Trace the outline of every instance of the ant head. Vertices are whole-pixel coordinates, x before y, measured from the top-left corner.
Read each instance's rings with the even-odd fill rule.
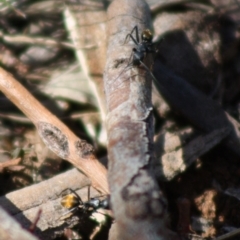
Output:
[[[151,42],[153,37],[152,33],[149,29],[145,29],[142,33],[141,38],[142,38],[142,42],[145,42],[150,43]]]

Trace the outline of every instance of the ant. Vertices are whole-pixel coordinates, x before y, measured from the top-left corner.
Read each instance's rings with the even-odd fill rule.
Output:
[[[141,63],[145,67],[150,71],[147,67],[143,62],[144,59],[148,53],[154,53],[155,51],[153,48],[152,38],[153,38],[151,31],[148,29],[143,30],[142,34],[141,35],[141,43],[139,39],[138,27],[136,26],[132,29],[131,33],[127,34],[127,35],[124,42],[124,45],[129,37],[130,37],[135,44],[136,44],[136,48],[133,48],[132,51],[132,57],[133,55],[132,64],[134,66],[139,66]],[[133,37],[133,34],[134,30],[136,34],[136,38]]]
[[[96,210],[101,208],[105,209],[109,209],[109,199],[108,197],[102,200],[99,199],[99,197],[91,198],[89,199],[89,195],[90,191],[88,187],[88,201],[84,202],[82,200],[80,196],[73,190],[69,188],[70,189],[66,189],[72,193],[66,195],[62,197],[61,201],[61,205],[69,210],[65,213],[63,215],[60,219],[63,220],[70,217],[79,210],[80,210],[84,213],[88,212],[89,213],[96,211]],[[66,191],[65,189],[64,192]]]
[[[138,26],[135,26],[132,30],[126,37],[124,43],[125,44],[128,38],[132,38],[130,39],[135,43],[136,47],[132,49],[132,53],[129,59],[129,62],[125,69],[130,66],[138,66],[142,65],[150,74],[153,79],[153,80],[157,82],[156,78],[154,76],[151,71],[146,65],[143,61],[145,57],[146,57],[148,53],[155,53],[156,51],[157,50],[153,49],[153,43],[152,41],[153,37],[152,32],[148,29],[143,30],[142,34],[141,35],[141,42],[139,38]],[[134,30],[135,32],[136,37],[133,36]],[[131,58],[133,60],[130,62]]]

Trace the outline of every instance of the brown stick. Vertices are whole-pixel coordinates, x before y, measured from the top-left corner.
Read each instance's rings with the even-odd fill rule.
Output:
[[[59,156],[67,160],[86,174],[92,181],[92,185],[104,193],[109,193],[106,175],[106,170],[93,155],[93,147],[85,142],[85,141],[80,139],[74,134],[61,121],[38,102],[27,90],[8,73],[0,67],[0,90],[30,119],[36,127],[45,144],[54,152]]]
[[[107,63],[105,69],[104,81],[107,106],[108,113],[107,126],[109,145],[108,151],[109,155],[109,180],[111,191],[111,201],[116,223],[110,233],[110,239],[171,239],[167,236],[167,231],[165,227],[166,211],[166,200],[159,189],[153,176],[149,170],[152,151],[153,125],[153,120],[151,100],[151,79],[148,72],[143,67],[134,67],[126,68],[133,48],[136,45],[131,41],[127,44],[123,44],[127,34],[137,25],[140,33],[150,25],[150,15],[149,8],[143,0],[117,0],[112,2],[108,10],[108,31],[109,41],[107,55]]]
[[[81,197],[84,202],[88,200],[88,190],[87,186],[91,184],[90,180],[83,174],[76,169],[73,169],[58,175],[52,178],[31,186],[9,193],[4,196],[0,197],[0,205],[18,220],[24,228],[29,229],[29,228],[35,220],[40,208],[42,211],[36,227],[37,227],[36,231],[37,235],[43,239],[50,239],[54,234],[55,228],[63,225],[64,223],[60,218],[67,210],[62,207],[60,203],[62,198],[61,193],[68,188],[75,190],[77,194]],[[100,194],[91,187],[91,196],[89,197],[94,197]]]
[[[0,228],[0,232],[1,240],[38,240],[38,238],[21,227],[21,225],[14,220],[13,217],[12,217],[0,207],[0,223],[1,221]]]
[[[9,167],[18,165],[21,161],[21,158],[15,158],[17,159],[12,159],[5,162],[0,163],[0,172],[2,172],[4,168],[8,168]]]
[[[45,203],[51,199],[57,198],[61,197],[61,193],[64,189],[71,188],[74,190],[80,188],[90,185],[90,180],[76,169],[74,169],[61,174],[60,174],[50,179],[34,185],[9,193],[2,197],[0,197],[0,205],[13,215],[16,215],[27,210],[35,207],[39,207],[43,203]]]
[[[0,39],[1,37],[3,41],[7,43],[13,44],[17,43],[18,44],[31,44],[47,46],[54,47],[58,47],[60,46],[73,49],[74,47],[71,43],[65,42],[59,42],[55,40],[48,38],[35,37],[31,37],[23,35],[8,35],[2,34],[4,33],[0,31]]]
[[[181,144],[174,149],[170,151],[166,152],[154,162],[154,171],[156,176],[162,180],[166,181],[170,181],[179,174],[183,172],[194,162],[201,156],[207,152],[212,148],[218,144],[225,138],[230,134],[230,128],[223,128],[215,130],[210,133],[199,136],[195,138],[185,145]],[[165,144],[170,145],[168,142],[174,141],[173,138],[165,139]]]
[[[103,72],[106,60],[106,48],[107,44],[106,37],[106,22],[107,16],[106,12],[104,8],[104,3],[100,1],[101,2],[96,3],[85,0],[83,1],[77,1],[73,2],[69,1],[64,11],[65,21],[66,26],[73,43],[75,47],[76,55],[78,61],[86,78],[88,83],[92,90],[97,101],[97,104],[103,121],[105,121],[106,112],[106,108],[104,100],[103,84],[102,77]],[[87,43],[96,47],[85,51],[82,47]],[[101,127],[104,128],[104,125]]]

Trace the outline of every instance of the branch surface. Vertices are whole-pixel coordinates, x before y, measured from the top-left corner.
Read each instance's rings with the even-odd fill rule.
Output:
[[[11,101],[30,119],[37,128],[39,134],[46,145],[55,153],[62,158],[70,162],[86,174],[92,181],[93,186],[100,190],[102,193],[109,193],[105,168],[96,158],[93,153],[94,151],[93,147],[84,140],[79,139],[74,133],[55,116],[51,113],[36,100],[23,86],[8,73],[4,69],[0,68],[0,89],[6,96]]]
[[[165,226],[167,202],[157,185],[152,173],[149,169],[153,145],[153,120],[151,98],[151,79],[148,72],[142,67],[129,67],[129,58],[135,45],[132,41],[123,44],[127,34],[131,32],[134,27],[137,25],[140,33],[145,29],[150,27],[150,13],[147,4],[142,0],[118,0],[112,2],[108,10],[108,29],[109,43],[107,53],[107,61],[104,76],[104,81],[108,114],[107,121],[107,128],[109,143],[108,147],[109,161],[109,181],[111,192],[111,202],[116,222],[110,233],[110,239],[171,239],[167,234],[167,230]]]
[[[44,181],[7,194],[4,196],[0,197],[0,205],[17,220],[25,229],[29,229],[38,214],[39,210],[41,210],[40,218],[38,220],[35,232],[42,239],[48,239],[53,236],[57,227],[61,227],[58,231],[63,231],[63,226],[67,225],[60,218],[67,210],[61,206],[62,192],[69,188],[76,191],[83,201],[88,201],[88,191],[87,187],[91,184],[90,180],[83,174],[76,169],[73,169]],[[94,197],[100,194],[91,187],[91,197]]]
[[[106,47],[107,43],[106,38],[106,22],[107,16],[105,8],[103,1],[96,2],[85,0],[81,1],[73,2],[69,1],[66,8],[64,12],[65,18],[65,24],[69,32],[72,41],[75,47],[77,59],[95,96],[103,121],[105,121],[106,110],[105,107],[102,76],[106,59]],[[93,46],[91,49],[84,49],[81,47],[87,44]]]
[[[38,240],[38,238],[33,235],[26,230],[21,227],[20,224],[15,221],[5,210],[0,207],[0,223],[1,221],[0,230],[0,234],[1,240]]]
[[[154,166],[154,171],[156,176],[162,180],[169,181],[183,172],[201,156],[206,153],[212,148],[221,142],[225,138],[230,134],[230,128],[223,128],[221,129],[217,129],[207,134],[203,134],[196,137],[192,140],[186,144],[180,142],[182,141],[180,136],[171,134],[163,134],[161,137],[162,143],[158,143],[154,148],[163,149],[164,143],[169,149],[164,154],[161,150],[161,155],[155,159]]]

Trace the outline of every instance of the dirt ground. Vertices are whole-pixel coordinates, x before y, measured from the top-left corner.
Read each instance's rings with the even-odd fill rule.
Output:
[[[87,86],[84,68],[79,61],[74,44],[70,40],[70,31],[66,23],[66,6],[64,2],[50,1],[11,0],[0,2],[0,66],[15,77],[40,102],[70,128],[78,136],[94,146],[97,158],[107,165],[107,141],[99,107],[92,86]],[[240,1],[215,1],[191,1],[187,3],[179,0],[165,5],[159,0],[150,4],[155,35],[154,40],[157,49],[155,57],[182,79],[219,105],[221,110],[225,111],[235,119],[239,131],[240,75],[240,17]],[[168,181],[158,181],[168,201],[168,224],[170,229],[177,234],[179,239],[212,239],[236,230],[240,227],[240,155],[235,148],[229,148],[221,138],[219,142],[203,153],[199,154],[185,170]],[[31,120],[24,115],[4,94],[0,92],[0,196],[4,195],[51,178],[72,168],[71,164],[50,151],[40,138]],[[154,90],[153,101],[155,120],[155,135],[165,132],[177,132],[188,127],[197,134],[186,140],[187,144],[196,137],[211,131],[204,129],[198,121],[191,117],[194,113],[185,114],[182,110],[189,107],[183,104],[179,109],[176,102],[181,103],[181,99],[171,99]],[[105,48],[88,55],[86,62],[90,69],[90,75],[100,90],[99,96],[105,101],[102,81],[102,77],[106,56],[107,39],[103,39]],[[86,40],[82,50],[89,52],[97,47],[92,39],[104,38],[102,33],[89,31],[89,37],[85,31]],[[84,236],[78,239],[107,239],[111,219],[101,234],[91,235],[92,229],[78,234]],[[69,235],[66,224],[59,228],[59,234],[53,234],[52,239],[66,239]],[[79,222],[74,226],[80,231],[86,231],[87,227],[77,227]],[[99,7],[100,1],[84,1],[95,3],[94,7]],[[203,113],[201,117],[209,117],[209,112]],[[90,220],[87,216],[82,222],[87,221],[91,227]],[[240,239],[240,234],[230,239]],[[83,4],[80,0],[76,4]],[[104,14],[106,9],[101,8]],[[98,58],[99,64],[95,63]],[[67,239],[77,239],[73,237]]]

